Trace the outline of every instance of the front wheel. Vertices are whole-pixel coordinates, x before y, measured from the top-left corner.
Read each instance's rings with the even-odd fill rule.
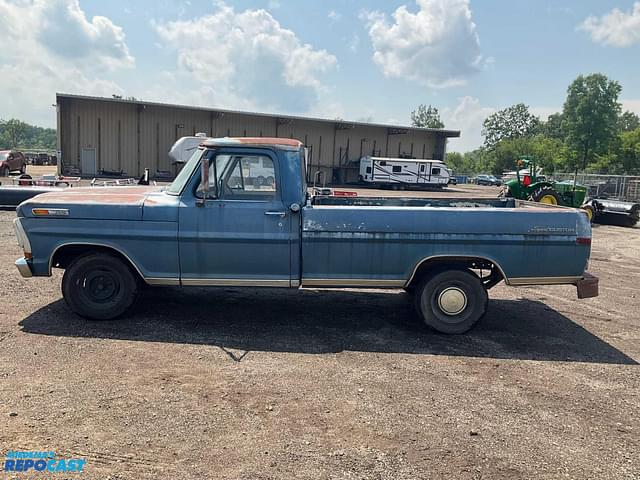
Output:
[[[461,334],[470,330],[485,315],[488,304],[488,295],[480,279],[474,274],[465,270],[446,270],[426,278],[417,288],[415,296],[416,308],[426,325],[441,333],[448,334]]]
[[[62,293],[67,304],[75,313],[85,318],[93,320],[109,320],[118,317],[127,311],[133,304],[137,296],[138,288],[138,279],[125,262],[114,256],[101,253],[96,253],[79,257],[66,268],[62,282]]]

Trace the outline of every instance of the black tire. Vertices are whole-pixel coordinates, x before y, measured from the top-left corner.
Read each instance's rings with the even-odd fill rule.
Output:
[[[445,334],[462,334],[472,329],[486,313],[488,305],[488,295],[480,279],[474,274],[466,270],[444,270],[427,277],[419,284],[414,296],[416,309],[422,318],[425,324],[438,332]],[[461,298],[465,301],[458,311],[451,310],[447,312],[443,307],[447,302],[446,297],[442,296],[448,292],[456,298]]]
[[[546,186],[547,187],[542,187],[534,191],[529,197],[529,201],[540,202],[544,198],[549,196],[554,198],[558,206],[563,204],[560,196],[557,191],[550,187]]]
[[[266,184],[266,180],[265,177],[261,176],[258,176],[255,180],[255,185],[259,187],[260,187]]]
[[[274,186],[275,182],[275,181],[274,177],[270,176],[269,175],[266,179],[266,185],[270,187]]]
[[[132,306],[136,299],[138,291],[138,277],[124,261],[112,255],[101,253],[95,253],[82,256],[73,261],[66,269],[62,281],[62,292],[67,305],[77,314],[84,318],[92,320],[110,320],[118,317],[124,313]]]
[[[10,168],[8,167],[2,167],[4,168],[0,169],[0,177],[8,177],[10,173]]]

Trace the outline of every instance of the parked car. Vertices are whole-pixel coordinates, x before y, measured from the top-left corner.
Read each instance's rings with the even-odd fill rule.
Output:
[[[590,254],[591,225],[582,211],[557,207],[540,208],[512,199],[450,199],[362,197],[310,195],[306,182],[306,153],[301,142],[291,139],[249,138],[204,140],[169,187],[70,188],[58,193],[44,193],[24,202],[17,208],[16,235],[24,254],[15,264],[23,277],[52,276],[52,268],[63,268],[62,293],[70,309],[86,319],[107,320],[123,315],[133,304],[142,285],[314,288],[404,288],[413,296],[415,307],[425,324],[442,333],[455,334],[467,332],[484,316],[488,305],[488,290],[503,281],[509,286],[574,284],[580,299],[598,296],[598,279],[585,272]],[[258,186],[248,166],[257,159],[276,179],[272,187]]]
[[[26,167],[26,159],[23,153],[17,151],[9,150],[0,151],[0,176],[6,177],[12,172],[20,172],[21,174],[25,173]]]
[[[496,177],[492,175],[479,175],[476,177],[476,181],[475,183],[479,185],[490,186],[498,186],[502,185],[502,181]]]

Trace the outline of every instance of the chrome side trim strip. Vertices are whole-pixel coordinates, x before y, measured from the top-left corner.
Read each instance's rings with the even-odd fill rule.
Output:
[[[336,279],[302,278],[302,287],[365,287],[390,288],[401,288],[407,283],[403,280],[396,280],[388,279],[384,280],[376,279]]]
[[[181,282],[183,286],[226,286],[233,287],[237,286],[258,287],[290,287],[290,280],[249,279],[187,279],[183,278]]]
[[[511,280],[505,275],[504,271],[500,265],[496,261],[486,257],[482,256],[460,255],[451,255],[444,254],[440,255],[435,255],[424,258],[417,263],[413,270],[412,274],[403,286],[407,286],[411,283],[414,278],[417,271],[422,264],[427,261],[434,259],[440,258],[463,259],[467,258],[470,259],[477,259],[484,260],[493,264],[496,266],[502,275],[507,285],[510,285]]]
[[[149,285],[156,286],[180,286],[180,278],[144,278],[145,282]]]
[[[580,276],[566,276],[564,277],[532,277],[510,278],[509,281],[509,285],[513,286],[536,285],[550,285],[573,284],[577,284],[577,282],[583,278]]]

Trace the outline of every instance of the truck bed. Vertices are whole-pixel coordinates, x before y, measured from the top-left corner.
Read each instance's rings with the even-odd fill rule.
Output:
[[[507,199],[434,199],[367,197],[318,197],[304,210],[302,230],[303,260],[303,285],[314,284],[329,272],[336,279],[344,279],[344,285],[357,285],[364,279],[374,280],[361,283],[379,286],[400,286],[410,278],[417,265],[426,260],[441,257],[482,258],[499,267],[508,284],[571,283],[582,276],[588,256],[589,245],[576,245],[579,237],[590,237],[587,217],[578,210]],[[328,285],[332,279],[325,279]]]

